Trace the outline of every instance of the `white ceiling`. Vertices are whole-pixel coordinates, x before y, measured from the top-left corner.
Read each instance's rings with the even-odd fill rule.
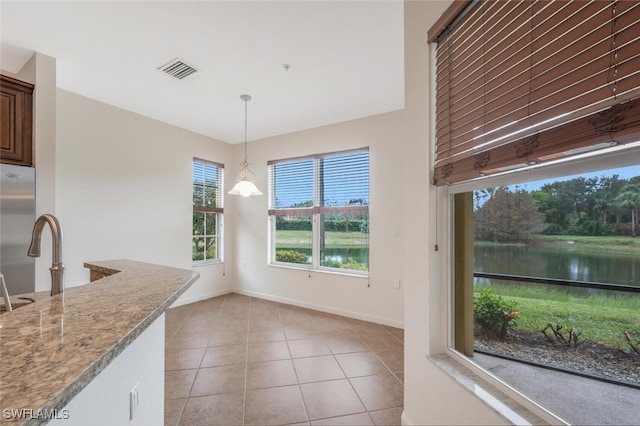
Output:
[[[403,2],[399,0],[367,1],[105,1],[50,1],[38,2],[1,0],[0,5],[0,68],[16,74],[36,51],[57,58],[57,87],[230,143],[241,143],[244,139],[244,104],[239,95],[247,92],[254,98],[248,105],[248,139],[252,140],[396,110],[404,108]],[[201,71],[180,81],[156,69],[177,56]],[[283,64],[291,64],[287,72]]]

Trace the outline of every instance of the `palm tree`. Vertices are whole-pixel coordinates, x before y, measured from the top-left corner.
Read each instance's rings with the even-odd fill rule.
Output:
[[[632,236],[636,237],[635,226],[638,220],[638,211],[640,207],[640,184],[632,183],[634,184],[628,184],[623,187],[615,200],[615,202],[618,206],[631,211],[631,216]]]

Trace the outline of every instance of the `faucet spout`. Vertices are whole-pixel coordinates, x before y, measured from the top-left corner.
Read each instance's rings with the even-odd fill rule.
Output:
[[[41,236],[45,223],[49,224],[52,236],[53,247],[51,273],[52,282],[51,291],[51,296],[64,292],[63,274],[64,268],[62,261],[62,239],[63,241],[62,229],[59,222],[56,217],[50,214],[43,214],[35,222],[33,230],[31,244],[28,251],[29,257],[40,257],[41,253]]]

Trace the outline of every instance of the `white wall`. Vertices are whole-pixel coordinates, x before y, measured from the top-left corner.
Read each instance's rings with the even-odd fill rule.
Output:
[[[89,273],[83,266],[84,261],[124,258],[191,269],[192,183],[192,160],[194,156],[226,164],[230,163],[231,145],[59,89],[57,93],[56,202],[56,214],[64,230],[64,247],[65,283],[68,287],[88,283]],[[195,299],[218,294],[229,290],[232,284],[228,276],[222,276],[223,266],[219,264],[198,268],[202,276],[182,298]],[[231,246],[232,238],[228,237],[226,242]],[[233,215],[229,212],[229,224]]]
[[[447,343],[447,294],[448,248],[446,243],[448,230],[447,221],[443,216],[447,199],[440,194],[437,215],[435,201],[436,191],[431,185],[431,135],[433,123],[430,119],[430,102],[431,96],[429,47],[426,41],[428,29],[449,5],[449,1],[407,1],[405,3],[405,102],[406,138],[404,170],[404,194],[403,205],[405,229],[404,250],[405,299],[404,310],[405,334],[405,378],[403,423],[416,425],[439,424],[507,424],[506,420],[426,359],[429,354],[445,352]],[[439,250],[435,251],[435,243],[439,243]]]
[[[396,326],[402,326],[403,304],[403,289],[393,289],[393,279],[400,279],[403,284],[402,267],[402,223],[403,115],[400,111],[303,131],[257,141],[249,144],[249,159],[258,178],[256,183],[266,195],[246,199],[234,198],[236,247],[234,252],[235,288],[244,294],[267,296],[271,299]],[[319,153],[331,152],[369,146],[370,166],[370,279],[328,273],[304,271],[268,266],[267,175],[267,161]],[[242,147],[237,145],[236,152],[238,159]]]
[[[57,419],[49,422],[49,426],[123,425],[161,425],[164,421],[164,367],[165,315],[162,314],[108,365],[61,410],[57,411]],[[138,403],[133,418],[130,418],[130,393],[135,387],[138,392]]]

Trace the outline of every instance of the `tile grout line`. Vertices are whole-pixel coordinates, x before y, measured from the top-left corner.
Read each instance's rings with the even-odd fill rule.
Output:
[[[184,326],[184,321],[190,316],[194,309],[192,306],[189,311],[184,317],[184,318],[180,320],[180,325],[176,329],[173,334],[171,338],[173,338]],[[176,425],[179,425],[186,406],[189,399],[189,395],[188,393],[184,402],[181,407],[176,421]],[[166,353],[166,342],[165,343],[165,355]],[[166,359],[165,361],[165,370],[166,368]],[[165,318],[165,326],[166,324],[166,316]],[[164,373],[166,376],[166,369]],[[195,382],[195,376],[194,378],[194,384]],[[165,385],[166,388],[166,382]],[[166,404],[166,398],[165,401]],[[196,375],[197,377],[197,372]],[[193,387],[193,382],[192,385]],[[166,389],[165,392],[166,394]]]
[[[293,361],[293,356],[289,344],[289,340],[283,325],[279,307],[277,307],[278,319],[282,328],[290,358],[289,359],[291,363],[296,379],[298,391],[300,395],[303,405],[305,412],[306,420],[310,425],[311,421],[309,414],[306,401],[302,392],[301,385],[297,370]]]
[[[395,373],[389,367],[379,356],[376,350],[373,348],[361,338],[358,332],[352,329],[352,330],[356,336],[382,364],[388,370],[389,374],[403,386],[404,386],[403,382],[399,380]],[[373,418],[371,416],[371,412],[366,406],[362,400],[359,394],[353,385],[351,378],[347,377],[349,383],[356,394],[365,408],[366,411],[369,416],[374,424]],[[405,344],[390,333],[388,330],[384,329],[385,332],[396,340],[403,345]],[[376,376],[374,375],[367,375],[370,376]],[[380,411],[378,410],[372,410],[375,411]],[[361,377],[366,377],[365,375]]]
[[[375,424],[370,414],[369,410],[364,402],[362,398],[355,388],[352,382],[350,377],[343,371],[351,388],[355,394],[358,398],[370,419],[373,424]],[[361,338],[357,332],[350,327],[351,330],[355,335],[361,342],[366,347],[377,357],[377,356],[371,347]],[[342,367],[336,357],[336,361],[342,370]],[[334,356],[335,358],[335,353]]]
[[[275,310],[279,328],[282,332],[288,353],[288,358],[293,368],[296,382],[306,418],[303,422],[311,422],[306,401],[302,392],[302,385],[294,361],[293,352],[290,344],[301,339],[321,341],[328,349],[328,353],[338,366],[343,375],[349,382],[350,388],[354,393],[363,407],[363,411],[337,416],[319,418],[312,421],[322,421],[322,420],[366,413],[369,420],[372,424],[376,424],[372,413],[366,406],[361,396],[355,388],[352,379],[359,377],[349,377],[338,359],[342,352],[338,353],[328,345],[329,335],[334,331],[332,327],[341,325],[333,322],[333,316],[327,317],[328,323],[323,322],[324,317],[312,316],[308,318],[297,318],[297,311],[289,312],[278,303],[274,303]],[[233,314],[228,318],[241,325],[242,317],[246,315],[246,325],[245,352],[242,417],[242,424],[247,425],[247,399],[248,385],[249,355],[251,340],[251,330],[253,324],[260,325],[260,319],[269,319],[271,314],[268,307],[256,302],[259,298],[247,297],[246,302],[239,305],[237,300],[232,301],[225,294],[216,316],[212,318],[220,320],[229,308]],[[391,374],[398,383],[403,384],[398,375],[392,371],[390,364],[386,363],[374,348],[360,336],[364,334],[367,339],[382,352],[387,350],[394,351],[394,346],[387,347],[388,342],[384,339],[380,342],[372,334],[379,334],[371,329],[362,328],[360,332],[355,330],[359,327],[349,324],[345,330],[338,326],[340,332],[346,332],[357,339],[353,343],[359,342],[366,351],[345,352],[347,353],[372,352],[377,361],[382,363],[384,367],[384,372],[379,374],[368,374],[364,376],[374,376],[379,375],[384,376]],[[296,338],[290,339],[285,330],[284,318],[288,325],[291,321],[294,326],[298,323],[304,324],[308,320],[312,320],[313,335],[302,334]],[[187,397],[178,409],[177,418],[177,425],[181,420],[183,415],[187,412],[186,407],[191,398],[191,394],[197,378],[203,366],[204,358],[209,347],[207,343],[202,357],[196,370],[196,374],[189,390]],[[184,322],[193,317],[196,308],[191,308],[178,323],[174,332],[169,340],[175,337],[179,330],[186,330]],[[403,348],[404,341],[399,337],[391,333],[394,331],[383,327],[384,332],[379,333],[380,336],[389,336]],[[377,412],[402,408],[403,403],[397,407],[390,407],[386,409],[372,410]],[[307,355],[299,358],[315,358],[323,355]],[[275,341],[276,336],[266,336],[269,342]],[[397,364],[394,354],[390,354],[394,358],[390,358],[392,364]],[[333,379],[315,381],[309,383],[332,381]],[[284,387],[289,385],[273,386],[273,388]],[[371,336],[366,335],[370,329]],[[294,327],[293,333],[298,332]],[[306,313],[307,309],[301,312]]]
[[[199,375],[203,359],[209,346],[208,347],[209,340],[207,340],[207,344],[204,346],[205,351],[198,367],[196,370],[196,374],[194,378],[188,393],[177,423],[179,425],[183,414],[187,404],[191,398],[191,393]],[[226,301],[226,294],[225,296],[222,305],[218,314],[218,320],[221,315],[224,308],[224,305]],[[192,313],[194,309],[192,309],[189,313],[187,317]]]
[[[248,371],[249,355],[249,343],[251,324],[251,317],[253,297],[249,297],[249,304],[247,322],[247,334],[245,342],[246,346],[245,352],[244,375],[243,393],[242,416],[242,425],[244,426],[246,423],[246,400]]]
[[[400,384],[404,386],[404,384],[391,369],[382,359],[378,354],[376,350],[375,350],[361,338],[355,330],[354,332],[361,341],[374,355],[385,367],[389,372]],[[385,332],[396,340],[404,347],[404,342],[400,341],[397,337],[393,336],[389,330],[384,329]]]
[[[337,358],[334,352],[330,350],[335,361],[341,370],[345,378],[348,382],[355,395],[356,395],[361,404],[364,409],[364,414],[365,412],[373,424],[375,424],[370,414],[368,409],[365,404],[360,395],[354,387],[348,375],[345,370],[342,366]],[[360,414],[358,413],[352,413],[351,415]]]

